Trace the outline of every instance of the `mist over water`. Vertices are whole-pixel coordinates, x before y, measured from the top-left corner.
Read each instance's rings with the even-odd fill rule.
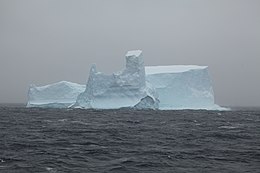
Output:
[[[217,104],[227,106],[260,106],[260,83],[259,79],[260,49],[260,0],[217,0],[213,1],[205,0],[165,0],[161,1],[155,0],[111,0],[107,1],[89,0],[11,0],[0,0],[0,103],[26,103],[27,91],[30,84],[44,85],[64,80],[85,84],[88,77],[89,70],[92,63],[96,63],[98,70],[107,73],[111,73],[122,69],[124,65],[124,55],[128,50],[143,49],[145,65],[208,65],[211,76]]]
[[[0,172],[123,172],[259,172],[260,148],[260,125],[260,110],[206,111],[201,110],[195,111],[190,110],[176,111],[136,111],[127,109],[115,110],[45,109],[2,106],[0,108]]]

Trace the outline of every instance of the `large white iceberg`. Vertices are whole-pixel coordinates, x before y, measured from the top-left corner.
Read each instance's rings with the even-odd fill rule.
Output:
[[[29,89],[27,107],[40,107],[63,108],[80,108],[89,109],[87,108],[102,109],[133,108],[138,109],[160,109],[164,110],[187,109],[228,110],[224,108],[222,108],[214,103],[214,94],[208,68],[207,66],[185,65],[161,66],[144,66],[142,55],[142,51],[138,50],[126,52],[126,66],[124,70],[109,75],[102,73],[97,70],[96,65],[92,65],[89,75],[88,81],[86,85],[82,85],[64,81],[44,86],[38,87],[31,85]]]
[[[85,88],[85,85],[82,85],[70,82],[65,81],[61,81],[53,84],[42,86],[37,87],[36,85],[31,85],[28,92],[28,100],[27,107],[39,107],[60,108],[65,108],[69,107],[74,104],[75,104],[76,100],[76,99],[80,93],[84,92]]]
[[[158,96],[154,88],[146,82],[145,70],[142,55],[142,51],[139,50],[135,51],[131,51],[127,52],[126,57],[126,68],[119,72],[108,75],[98,72],[95,65],[91,67],[88,81],[86,86],[86,90],[78,96],[76,103],[73,107],[80,108],[85,108],[108,109],[114,109],[126,107],[131,107],[139,109],[158,109]]]
[[[211,110],[220,109],[222,108],[214,103],[214,94],[211,81],[209,74],[208,68],[207,66],[185,65],[173,65],[171,66],[149,66],[145,67],[146,75],[146,80],[154,86],[159,96],[160,103],[159,106],[160,109],[209,109]]]

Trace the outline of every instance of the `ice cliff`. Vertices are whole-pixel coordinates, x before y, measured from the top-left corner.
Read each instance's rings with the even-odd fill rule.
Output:
[[[60,108],[66,108],[76,103],[76,99],[80,93],[82,93],[85,89],[85,85],[82,85],[70,82],[65,81],[61,81],[53,84],[38,87],[34,85],[29,86],[28,96],[28,100],[27,107],[39,107]]]
[[[119,72],[108,75],[98,72],[95,65],[91,67],[88,81],[86,86],[86,90],[78,96],[76,103],[73,107],[86,108],[109,109],[113,109],[125,107],[133,107],[139,109],[158,109],[158,97],[155,90],[151,85],[147,84],[146,80],[144,64],[141,50],[131,51],[127,52],[126,57],[126,65],[125,69]]]
[[[133,108],[136,109],[160,109],[165,110],[170,109],[197,109],[220,110],[225,110],[214,103],[214,94],[208,68],[207,66],[185,65],[161,66],[144,66],[144,62],[142,56],[142,51],[138,50],[126,52],[126,67],[121,71],[108,75],[98,71],[95,64],[91,67],[88,80],[86,86],[64,81],[49,85],[38,87],[31,85],[28,92],[28,100],[27,107],[31,107],[72,108],[80,108],[89,109],[87,108],[102,109]]]
[[[218,109],[222,109],[214,103],[214,94],[211,81],[209,74],[208,68],[207,66],[185,65],[174,65],[172,66],[149,66],[145,67],[146,75],[146,80],[153,85],[158,93],[159,97],[160,103],[159,105],[160,109],[212,109],[210,110]]]

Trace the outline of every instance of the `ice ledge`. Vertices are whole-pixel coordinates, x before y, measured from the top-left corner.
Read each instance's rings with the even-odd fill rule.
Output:
[[[222,107],[216,104],[214,104],[214,105],[206,107],[167,107],[159,108],[159,110],[200,110],[215,111],[231,111],[231,109],[226,107]]]
[[[179,73],[186,72],[192,70],[197,70],[206,69],[209,67],[207,66],[190,65],[172,65],[168,66],[146,66],[145,69],[146,75],[153,74],[170,73]]]

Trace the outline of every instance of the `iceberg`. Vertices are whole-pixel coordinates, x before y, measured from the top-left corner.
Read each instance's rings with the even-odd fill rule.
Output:
[[[28,92],[28,100],[27,107],[60,108],[80,108],[87,109],[91,108],[98,109],[115,109],[122,108],[145,109],[175,110],[178,109],[196,109],[219,110],[230,110],[217,105],[214,101],[214,94],[212,84],[207,66],[187,65],[155,66],[144,66],[144,63],[141,50],[135,50],[133,51],[128,51],[125,56],[126,61],[126,65],[123,70],[108,75],[98,71],[96,66],[94,63],[91,67],[86,85],[82,85],[70,82],[63,81],[45,86],[38,87],[34,85],[31,85]]]
[[[146,80],[154,86],[159,96],[160,103],[159,104],[159,108],[164,110],[181,109],[198,109],[217,110],[221,110],[222,108],[214,103],[214,94],[208,68],[207,66],[187,65],[173,65],[171,66],[149,66],[145,67],[146,75]]]
[[[34,107],[55,108],[66,108],[71,106],[75,103],[77,98],[80,93],[84,92],[85,88],[85,85],[82,85],[70,82],[65,81],[61,81],[53,84],[42,86],[37,87],[36,85],[30,85],[28,93],[28,100],[27,107]]]
[[[142,51],[138,50],[127,52],[126,57],[126,66],[124,70],[108,75],[102,73],[97,70],[96,65],[92,65],[90,72],[88,81],[86,85],[86,90],[78,96],[76,103],[73,107],[78,108],[84,108],[107,109],[127,108],[146,109],[158,109],[159,104],[158,96],[154,88],[150,84],[146,82],[145,68],[142,56]]]

